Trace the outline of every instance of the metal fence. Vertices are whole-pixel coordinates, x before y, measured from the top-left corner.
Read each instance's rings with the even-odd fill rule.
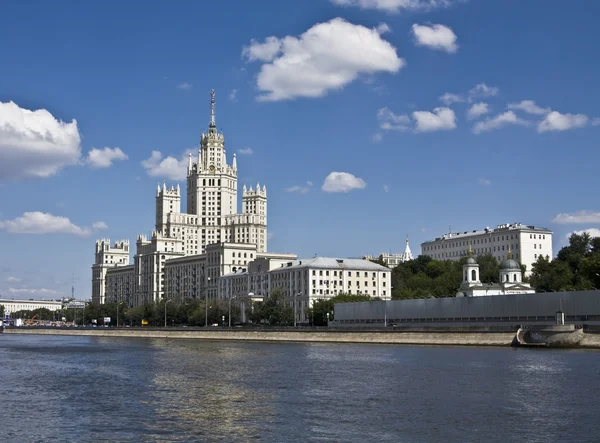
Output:
[[[600,320],[600,290],[580,291],[472,297],[440,298],[406,300],[363,302],[334,304],[335,322],[346,323],[381,323],[385,321],[389,323],[420,322],[479,321],[554,320],[556,311],[563,311],[567,320],[575,321]]]

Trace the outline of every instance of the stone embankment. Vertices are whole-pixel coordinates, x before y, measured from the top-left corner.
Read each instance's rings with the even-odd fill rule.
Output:
[[[107,337],[152,338],[185,339],[282,342],[359,343],[417,345],[460,346],[510,346],[515,335],[514,331],[485,328],[456,331],[425,330],[397,331],[350,331],[322,330],[316,331],[304,330],[300,331],[280,330],[257,330],[240,328],[211,330],[193,329],[125,328],[95,328],[91,329],[73,328],[6,328],[4,334],[28,334]],[[600,348],[600,334],[586,334],[581,346],[591,348]]]

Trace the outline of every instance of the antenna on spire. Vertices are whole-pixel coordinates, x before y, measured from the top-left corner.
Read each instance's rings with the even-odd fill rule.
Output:
[[[72,299],[76,298],[74,296],[74,283],[75,277],[74,279],[74,274],[73,272],[72,279],[72,284],[71,293],[71,297]]]
[[[469,244],[468,257],[472,257],[473,255],[471,246],[471,242],[469,239]]]
[[[215,93],[214,89],[211,89],[211,109],[210,122],[209,127],[212,128],[216,127],[215,116]]]
[[[508,248],[507,259],[512,259],[512,255],[510,241],[508,244]]]

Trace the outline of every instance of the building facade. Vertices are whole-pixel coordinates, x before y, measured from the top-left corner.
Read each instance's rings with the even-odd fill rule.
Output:
[[[347,259],[320,257],[298,260],[286,260],[282,257],[260,257],[245,268],[238,269],[234,272],[222,276],[219,280],[219,297],[227,299],[263,298],[276,289],[281,291],[287,298],[291,306],[296,306],[296,322],[308,322],[307,311],[316,300],[330,298],[340,294],[359,294],[386,300],[391,300],[391,269],[364,259]]]
[[[421,244],[421,254],[437,260],[457,260],[467,255],[470,246],[475,257],[480,255],[491,254],[500,262],[507,259],[509,250],[513,251],[513,255],[515,259],[526,266],[526,276],[531,273],[532,266],[541,254],[551,260],[553,256],[552,243],[552,231],[544,228],[517,223],[500,225],[496,228],[486,228],[482,230],[477,230],[446,234],[433,240]]]
[[[46,300],[29,300],[7,299],[0,299],[0,305],[3,305],[5,309],[5,315],[24,310],[35,310],[44,308],[50,311],[54,312],[62,309],[62,301]]]
[[[243,186],[242,193],[241,210],[238,214],[238,168],[235,153],[230,164],[226,155],[224,135],[217,130],[215,114],[215,94],[211,91],[210,118],[207,132],[201,134],[199,151],[195,159],[189,154],[187,169],[187,191],[186,212],[181,212],[181,190],[179,184],[175,186],[158,185],[155,198],[155,226],[150,236],[138,235],[132,266],[129,262],[129,244],[126,240],[110,247],[110,240],[100,240],[96,242],[96,256],[92,271],[93,288],[92,299],[95,304],[119,300],[126,301],[131,307],[163,299],[168,289],[172,295],[178,285],[186,295],[216,297],[218,276],[232,271],[233,267],[249,261],[259,253],[267,253],[267,188],[257,183],[256,188]],[[188,279],[173,283],[166,278],[168,269],[175,275],[195,270],[195,280]],[[175,259],[172,265],[166,264]]]

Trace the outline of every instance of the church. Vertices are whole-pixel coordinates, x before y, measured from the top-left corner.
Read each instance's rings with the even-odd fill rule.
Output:
[[[500,283],[482,283],[479,278],[479,265],[473,257],[471,248],[469,248],[468,258],[463,268],[463,281],[457,294],[456,297],[470,297],[521,294],[528,294],[535,293],[535,289],[528,284],[522,281],[522,272],[520,264],[512,257],[512,253],[509,247],[507,258],[500,263],[499,278]]]

